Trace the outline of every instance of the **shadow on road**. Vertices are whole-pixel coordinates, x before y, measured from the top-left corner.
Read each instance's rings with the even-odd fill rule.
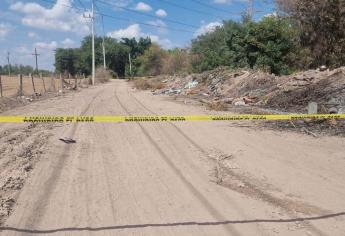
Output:
[[[230,221],[208,222],[187,222],[165,223],[139,224],[125,225],[112,226],[98,227],[71,227],[52,229],[43,230],[33,229],[26,229],[11,227],[0,227],[0,231],[11,231],[24,233],[39,234],[45,234],[61,232],[86,231],[103,231],[110,230],[129,229],[133,229],[151,227],[165,227],[188,226],[214,226],[232,224],[239,224],[262,223],[287,223],[294,222],[313,221],[332,218],[336,217],[345,216],[345,212],[341,212],[339,213],[331,214],[313,217],[300,218],[286,219],[262,219],[246,220]]]

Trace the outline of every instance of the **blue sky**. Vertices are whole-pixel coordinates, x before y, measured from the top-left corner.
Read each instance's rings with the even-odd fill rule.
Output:
[[[105,34],[113,38],[130,37],[142,37],[149,36],[152,40],[165,48],[182,47],[187,47],[195,36],[211,31],[215,27],[221,24],[222,20],[233,19],[238,21],[248,5],[248,0],[95,0],[98,13],[96,20],[96,31],[97,35],[103,35],[101,16],[103,14]],[[83,18],[83,11],[87,15],[91,7],[91,0],[1,0],[0,11],[0,64],[5,64],[8,50],[10,52],[11,64],[17,64],[34,65],[33,51],[35,47],[40,54],[39,61],[39,68],[54,70],[54,50],[58,47],[78,47],[82,38],[90,33],[90,20]],[[259,19],[263,16],[274,11],[274,5],[271,0],[254,0],[254,19]]]

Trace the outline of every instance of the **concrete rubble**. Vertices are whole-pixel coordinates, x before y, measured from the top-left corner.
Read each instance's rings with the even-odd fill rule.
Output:
[[[247,106],[264,108],[276,110],[278,112],[285,112],[308,113],[308,104],[312,102],[318,105],[318,113],[344,113],[345,107],[345,67],[332,70],[323,67],[322,69],[306,71],[287,76],[278,76],[262,72],[241,70],[234,71],[222,68],[200,74],[194,74],[186,76],[159,76],[157,81],[163,84],[163,88],[152,91],[156,95],[163,94],[167,95],[182,96],[198,99],[211,103],[216,102],[225,104],[224,108],[234,106]]]

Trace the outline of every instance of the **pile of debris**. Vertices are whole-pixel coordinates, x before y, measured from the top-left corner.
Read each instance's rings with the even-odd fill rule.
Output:
[[[155,78],[154,82],[160,84],[157,89],[153,89],[153,94],[162,94],[178,96],[183,96],[197,99],[203,103],[212,104],[216,103],[223,104],[222,107],[227,110],[232,107],[241,107],[250,106],[269,110],[273,110],[277,113],[291,112],[296,113],[304,113],[308,111],[308,104],[312,102],[318,105],[317,113],[345,113],[345,67],[330,71],[322,69],[303,72],[288,76],[278,76],[261,72],[240,70],[235,71],[222,68],[200,74],[194,74],[186,76],[162,76]],[[154,88],[154,86],[149,87]]]
[[[139,79],[135,82],[135,86],[139,89],[151,90],[154,95],[167,95],[172,97],[185,103],[189,100],[197,101],[213,110],[226,111],[245,114],[276,114],[303,113],[316,114],[318,113],[345,114],[345,67],[332,70],[323,67],[317,70],[311,70],[287,76],[278,76],[262,72],[245,70],[232,70],[221,68],[199,74],[192,74],[185,76],[159,76],[151,78]],[[290,122],[282,121],[263,122],[262,126],[266,128],[299,130],[310,135],[315,136],[319,134],[336,135],[340,135],[345,136],[345,120],[299,120]]]

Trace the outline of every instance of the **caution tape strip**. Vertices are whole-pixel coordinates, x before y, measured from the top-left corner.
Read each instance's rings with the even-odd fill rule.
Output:
[[[0,123],[71,123],[80,122],[84,123],[93,122],[97,123],[108,122],[112,123],[117,122],[164,122],[187,121],[228,121],[263,120],[271,121],[286,120],[292,120],[315,119],[345,119],[345,114],[322,114],[310,115],[306,114],[272,115],[240,115],[221,115],[217,116],[213,115],[185,116],[43,116],[0,116]]]

